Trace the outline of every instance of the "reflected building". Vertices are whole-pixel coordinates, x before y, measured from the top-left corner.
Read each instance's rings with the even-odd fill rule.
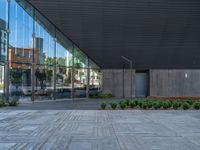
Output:
[[[19,68],[24,69],[28,67],[26,66],[30,66],[32,65],[33,57],[33,49],[29,48],[22,48],[10,47],[9,50],[8,54],[9,54],[8,60],[9,62],[9,67],[12,68]],[[39,53],[37,49],[35,49],[34,56],[34,61],[36,62],[35,66],[35,68],[37,67],[36,64],[40,63],[39,62]]]
[[[7,45],[7,35],[6,26],[6,22],[2,19],[0,17],[0,65],[1,63],[0,68],[0,93],[3,93],[4,91],[4,84],[5,86],[4,81],[5,81],[4,78],[5,72],[4,74],[5,70],[4,65],[3,65],[6,59]]]
[[[2,19],[0,17],[0,61],[2,62],[3,61],[4,63],[5,59],[7,50],[7,35],[6,26],[6,22]]]

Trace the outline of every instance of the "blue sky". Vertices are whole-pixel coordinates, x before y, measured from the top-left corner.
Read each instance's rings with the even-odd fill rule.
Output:
[[[32,38],[33,28],[33,19],[13,0],[12,0],[10,4],[10,32],[10,45],[11,45],[15,47],[26,48],[31,48],[33,44]],[[44,28],[37,23],[35,25],[35,29],[36,37],[44,38],[43,39],[43,49],[47,56],[48,55],[49,57],[53,57],[54,51],[54,39],[43,29]],[[0,0],[0,18],[4,20],[7,20],[7,16],[6,15],[7,9],[6,0]],[[57,44],[57,51],[59,51],[59,53],[57,53],[57,57],[64,57],[67,55],[69,55],[69,53],[64,47],[59,44]]]

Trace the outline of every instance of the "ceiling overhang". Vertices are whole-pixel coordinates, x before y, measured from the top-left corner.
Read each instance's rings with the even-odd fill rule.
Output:
[[[200,1],[196,0],[158,0],[154,1],[150,0],[30,0],[28,1],[57,26],[61,31],[72,39],[85,53],[99,64],[103,68],[122,68],[125,63],[128,68],[128,63],[121,58],[122,55],[132,60],[134,67],[139,69],[158,68],[200,68]]]

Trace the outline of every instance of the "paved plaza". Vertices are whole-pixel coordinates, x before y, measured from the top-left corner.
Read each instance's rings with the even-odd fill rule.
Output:
[[[63,110],[32,110],[1,108],[0,111],[0,149],[5,150],[9,149],[14,150],[29,150],[34,149],[49,150],[200,150],[200,111],[190,110],[186,111],[180,110],[116,110],[78,110],[73,109]]]

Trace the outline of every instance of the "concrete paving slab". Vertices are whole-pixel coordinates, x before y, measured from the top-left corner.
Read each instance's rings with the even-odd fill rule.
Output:
[[[188,111],[172,110],[148,110],[144,111],[138,110],[62,110],[28,110],[0,109],[0,150],[10,149],[17,150],[26,149],[30,150],[34,149],[67,150],[199,150],[200,142],[200,111],[192,110]]]

